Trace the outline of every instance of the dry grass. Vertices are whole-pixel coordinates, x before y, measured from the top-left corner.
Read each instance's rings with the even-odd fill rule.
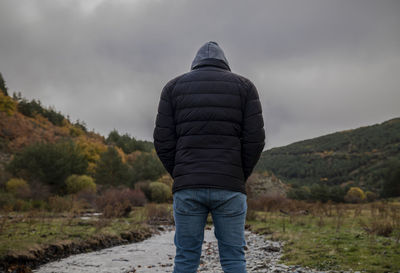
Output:
[[[165,204],[160,204],[150,203],[145,206],[147,222],[150,224],[172,224],[174,221],[172,213],[170,206],[166,206]]]
[[[399,241],[400,233],[400,203],[379,202],[359,204],[336,204],[331,202],[325,203],[310,203],[299,201],[294,201],[279,197],[270,199],[265,197],[260,200],[249,201],[248,222],[254,230],[266,235],[269,239],[285,241],[283,263],[290,264],[298,264],[322,270],[362,270],[368,272],[396,272],[400,270],[400,245]]]

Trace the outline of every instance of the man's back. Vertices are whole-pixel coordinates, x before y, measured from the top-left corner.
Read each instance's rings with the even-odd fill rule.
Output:
[[[173,192],[187,188],[217,188],[238,191],[245,193],[245,182],[253,169],[264,146],[265,133],[261,106],[255,86],[247,79],[231,72],[227,61],[222,51],[216,43],[209,42],[200,49],[193,62],[191,71],[172,80],[164,87],[161,97],[154,135],[154,143],[161,160],[174,179]]]
[[[252,171],[263,149],[265,137],[261,107],[257,91],[253,84],[243,77],[230,72],[230,68],[222,50],[215,42],[208,42],[200,48],[192,64],[192,71],[176,78],[167,83],[162,92],[154,132],[154,144],[158,155],[164,166],[174,179],[173,188],[173,209],[176,230],[174,240],[176,251],[174,273],[196,273],[199,264],[205,226],[208,214],[212,214],[222,267],[225,273],[246,273],[244,226],[247,208],[245,189],[245,182]]]

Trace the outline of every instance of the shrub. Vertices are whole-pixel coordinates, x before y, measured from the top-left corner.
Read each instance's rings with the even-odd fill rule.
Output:
[[[345,201],[347,202],[354,203],[358,203],[363,202],[366,198],[364,191],[361,188],[357,187],[351,187],[348,191],[345,197]]]
[[[30,202],[21,199],[17,199],[14,204],[13,210],[16,211],[26,211],[31,210],[32,207]]]
[[[48,202],[49,204],[49,209],[54,212],[62,212],[71,210],[73,206],[73,202],[72,198],[68,197],[66,197],[56,196],[58,195],[50,197]]]
[[[129,201],[125,200],[124,202],[119,202],[117,203],[113,206],[109,204],[105,206],[102,210],[102,217],[105,218],[124,217],[128,217],[130,213],[132,210],[132,208]]]
[[[375,193],[370,191],[368,191],[365,193],[366,197],[366,198],[368,202],[372,202],[376,200],[378,197],[379,196]]]
[[[50,190],[50,186],[39,181],[32,180],[34,181],[30,181],[31,194],[31,198],[33,199],[42,200],[48,200],[48,198],[52,195]]]
[[[171,200],[172,198],[172,193],[171,188],[166,185],[166,184],[159,182],[152,182],[151,184],[150,182],[149,188],[151,197],[151,201],[159,203],[167,202]]]
[[[71,128],[70,126],[69,133],[72,137],[78,137],[83,135],[84,133],[84,131],[78,127],[72,126]]]
[[[146,217],[149,224],[168,224],[173,223],[173,216],[171,211],[167,206],[154,204],[155,203],[151,203],[146,205]]]
[[[81,201],[83,207],[87,209],[95,209],[96,207],[96,202],[97,196],[95,192],[85,191],[81,191],[76,194],[77,200]]]
[[[135,183],[135,189],[140,189],[144,194],[147,199],[147,200],[151,200],[151,193],[149,185],[150,185],[151,181],[142,181]]]
[[[248,209],[246,215],[246,220],[249,221],[253,221],[257,220],[257,215],[256,211],[252,209]]]
[[[66,182],[67,192],[70,194],[74,194],[83,191],[92,192],[96,192],[96,185],[91,177],[86,175],[72,175],[67,178],[65,184]]]
[[[137,189],[134,190],[129,188],[110,188],[105,191],[100,195],[98,197],[96,201],[96,205],[99,210],[103,210],[107,206],[109,205],[113,207],[121,203],[126,203],[126,200],[132,206],[143,206],[146,202],[145,196],[141,190]]]
[[[30,189],[29,185],[25,180],[16,178],[12,178],[6,183],[6,187],[7,191],[13,194],[18,197],[23,198],[25,198],[29,196],[30,194]]]
[[[48,203],[43,200],[41,200],[35,199],[37,200],[32,200],[31,202],[32,208],[40,210],[43,210],[48,208]]]
[[[174,180],[172,178],[169,174],[166,174],[162,176],[156,181],[159,182],[166,184],[168,187],[172,188]]]
[[[274,211],[288,207],[287,206],[287,204],[291,202],[290,200],[281,195],[276,195],[272,196],[268,195],[262,195],[256,199],[252,199],[248,201],[248,206],[249,210],[268,211]]]
[[[10,210],[13,208],[16,201],[16,200],[13,194],[9,193],[3,192],[0,191],[0,209],[5,210]]]
[[[381,236],[388,237],[391,235],[395,228],[391,220],[385,219],[380,219],[378,220],[375,218],[371,220],[369,224],[365,223],[364,221],[360,220],[360,226],[369,234],[373,234]]]

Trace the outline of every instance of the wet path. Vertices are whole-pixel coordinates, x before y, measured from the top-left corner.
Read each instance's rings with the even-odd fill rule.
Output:
[[[175,249],[173,242],[174,231],[167,231],[152,237],[144,241],[127,245],[118,246],[94,252],[84,254],[74,255],[56,262],[49,263],[34,271],[40,273],[76,273],[80,272],[85,273],[113,273],[142,272],[146,273],[161,272],[172,272]],[[246,255],[248,272],[304,272],[316,272],[295,266],[289,266],[279,264],[279,259],[281,255],[281,243],[264,240],[263,237],[246,231],[247,250]],[[218,250],[217,243],[212,230],[205,230],[205,235],[199,272],[210,272],[223,273],[219,264]]]

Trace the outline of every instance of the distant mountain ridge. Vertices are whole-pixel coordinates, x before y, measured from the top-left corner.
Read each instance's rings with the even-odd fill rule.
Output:
[[[329,186],[338,185],[353,184],[372,191],[379,191],[382,185],[385,173],[390,163],[395,160],[400,160],[400,118],[395,118],[382,123],[334,133],[314,138],[293,143],[283,147],[273,148],[262,153],[261,157],[255,168],[257,172],[271,171],[279,178],[286,182],[295,186],[311,185],[317,183],[322,183]]]

